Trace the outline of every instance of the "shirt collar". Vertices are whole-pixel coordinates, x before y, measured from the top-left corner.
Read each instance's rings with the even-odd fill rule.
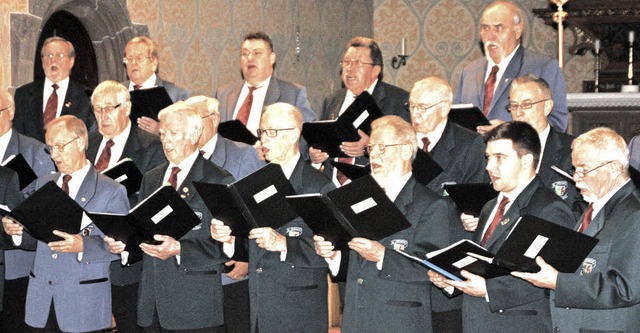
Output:
[[[157,76],[154,72],[149,78],[140,85],[139,89],[147,89],[152,88],[156,86]],[[129,87],[129,91],[134,90],[135,83],[132,81],[130,81]]]
[[[70,180],[68,184],[69,188],[69,195],[72,199],[76,197],[80,187],[92,165],[87,159],[85,165],[81,168],[75,171],[70,174],[72,178]],[[62,182],[62,178],[66,174],[60,173],[60,176],[57,182],[57,184],[61,186]]]
[[[130,133],[131,129],[131,123],[129,120],[128,124],[123,131],[112,139],[114,143],[114,146],[123,146],[125,145]],[[107,144],[105,143],[109,140],[103,137],[102,143]]]
[[[272,76],[269,76],[268,78],[253,87],[263,88],[264,87],[268,87],[270,80]],[[247,89],[252,86],[246,81],[244,81],[243,89]]]
[[[627,178],[627,180],[618,186],[607,193],[601,198],[593,202],[593,210],[592,217],[595,217],[604,207],[607,202],[624,186],[631,180]]]
[[[509,200],[509,204],[506,206],[508,207],[512,204],[526,187],[532,182],[535,177],[535,175],[532,177],[527,181],[523,183],[518,185],[514,191],[508,195],[502,192],[500,192],[498,198],[498,202],[500,202],[502,198],[503,197],[507,197]]]
[[[214,153],[218,138],[218,134],[217,133],[206,143],[200,149],[200,150],[205,152],[203,156],[207,159],[209,159],[213,153]]]
[[[5,157],[8,146],[12,133],[12,128],[10,128],[6,133],[1,136],[0,137],[0,158],[4,158]],[[6,160],[6,159],[2,161],[0,161],[1,162],[7,161]],[[6,156],[7,158],[10,156]]]
[[[396,180],[388,183],[386,187],[385,186],[385,191],[387,195],[391,201],[396,201],[397,197],[404,187],[412,175],[412,171],[410,171],[405,174],[401,176]]]
[[[58,86],[58,90],[62,90],[66,91],[68,87],[70,79],[71,78],[67,77],[66,78],[56,83]],[[49,78],[45,77],[45,87],[52,88],[50,87],[54,84]]]
[[[418,145],[420,146],[422,145],[422,141],[421,141],[423,137],[427,137],[429,139],[430,145],[429,152],[438,143],[442,136],[446,126],[448,120],[444,118],[444,121],[440,124],[432,131],[425,134],[423,133],[417,132]]]
[[[298,152],[287,162],[280,165],[287,179],[289,179],[291,176],[300,158],[300,152]]]
[[[172,162],[170,162],[169,169],[176,166],[180,168],[180,173],[184,172],[185,175],[188,174],[192,166],[199,154],[199,150],[195,150],[195,151],[184,159],[181,163],[177,165]]]
[[[506,57],[502,59],[501,63],[496,64],[491,57],[487,54],[486,59],[487,57],[488,63],[488,68],[492,68],[495,64],[499,66],[501,71],[505,70],[508,65],[521,45],[519,43],[514,50]]]

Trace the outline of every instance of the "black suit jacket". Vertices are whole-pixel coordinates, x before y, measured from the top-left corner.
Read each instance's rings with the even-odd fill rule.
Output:
[[[14,96],[15,104],[15,114],[13,122],[13,128],[23,134],[45,143],[45,136],[43,118],[43,102],[44,78],[21,86],[17,89]],[[87,91],[88,89],[81,84],[73,80],[69,80],[69,84],[62,109],[61,115],[72,115],[85,122],[88,130],[93,129],[96,123],[92,110],[90,101]]]
[[[487,291],[490,302],[482,298],[463,295],[463,330],[470,332],[485,332],[489,333],[504,332],[513,332],[514,328],[523,332],[549,332],[551,328],[551,321],[548,296],[544,289],[538,288],[526,281],[509,275],[486,280]],[[493,253],[497,252],[520,216],[528,214],[571,228],[575,223],[573,214],[567,205],[559,198],[542,184],[537,175],[524,190],[515,199],[486,243],[484,247]],[[476,243],[480,243],[490,215],[497,203],[497,197],[487,203],[481,212],[478,226],[473,238]]]

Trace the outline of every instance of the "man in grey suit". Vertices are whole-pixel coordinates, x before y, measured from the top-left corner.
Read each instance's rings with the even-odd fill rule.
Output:
[[[493,126],[502,121],[508,121],[512,119],[506,108],[509,102],[508,96],[511,83],[516,77],[528,74],[534,74],[548,82],[553,92],[553,110],[549,116],[549,122],[557,131],[566,132],[568,120],[568,114],[566,98],[566,89],[563,75],[556,60],[528,51],[521,44],[521,38],[524,27],[524,16],[520,8],[510,1],[499,0],[488,5],[482,13],[480,34],[484,48],[485,58],[478,59],[465,67],[462,72],[456,91],[454,103],[470,103],[480,108],[491,121]],[[479,126],[478,131],[485,134],[492,126]],[[484,88],[493,86],[493,90]]]
[[[539,257],[535,259],[541,270],[537,273],[512,273],[539,287],[553,290],[550,297],[553,328],[555,332],[636,332],[640,330],[640,280],[637,275],[640,264],[640,204],[638,191],[630,180],[627,172],[629,157],[627,147],[623,138],[612,129],[602,127],[593,129],[577,137],[572,144],[572,162],[575,169],[573,177],[582,195],[590,204],[580,221],[572,228],[598,239],[598,243],[575,273],[560,273]]]
[[[102,330],[111,327],[111,296],[109,278],[109,264],[114,258],[102,240],[104,235],[95,225],[90,224],[76,234],[70,234],[55,230],[53,234],[63,239],[47,243],[38,241],[25,232],[19,223],[5,217],[2,221],[6,233],[13,236],[14,244],[30,249],[36,249],[36,257],[30,276],[26,302],[26,323],[36,331],[49,332],[53,331],[78,332],[86,332]],[[85,211],[115,214],[125,214],[130,210],[125,188],[109,178],[98,173],[87,160],[85,155],[88,139],[87,129],[82,121],[72,116],[64,115],[51,121],[47,126],[46,141],[59,172],[41,177],[24,190],[25,194],[29,195],[47,183],[53,181],[72,197]]]
[[[229,172],[237,179],[241,179],[265,165],[264,161],[260,160],[256,151],[252,146],[243,143],[231,141],[217,134],[218,126],[220,122],[219,103],[216,99],[204,96],[196,96],[188,99],[185,102],[195,108],[203,119],[203,132],[199,140],[198,145],[201,153],[205,158]],[[249,309],[248,262],[232,260],[225,263],[225,269],[230,271],[221,275],[224,292],[224,303],[225,329],[227,333],[236,332],[246,332],[250,330]]]
[[[640,170],[640,135],[636,135],[631,139],[629,143],[630,159],[630,166]]]
[[[98,130],[89,133],[89,145],[87,149],[87,159],[94,165],[98,172],[102,172],[112,167],[124,158],[131,158],[136,166],[143,174],[166,161],[159,138],[131,124],[129,116],[131,109],[130,93],[125,86],[115,81],[106,80],[98,85],[91,96],[92,107],[98,124]],[[113,312],[119,330],[127,332],[134,332],[138,330],[136,322],[136,312],[137,297],[142,265],[139,261],[129,266],[122,266],[120,260],[116,260],[111,263],[110,272],[112,288]],[[129,196],[129,200],[132,207],[137,201],[138,192]]]
[[[231,183],[235,180],[228,172],[203,158],[198,150],[198,140],[202,132],[202,119],[195,109],[183,102],[179,102],[159,111],[159,133],[168,162],[160,165],[145,174],[139,196],[142,201],[167,182],[172,184],[194,212],[200,217],[202,222],[178,240],[166,235],[154,235],[160,245],[140,244],[144,255],[138,302],[138,325],[152,332],[162,331],[175,332],[218,332],[223,320],[221,273],[226,259],[222,253],[220,245],[209,237],[210,223],[212,216],[192,182],[201,182],[223,184]],[[106,240],[112,253],[121,253],[127,245],[107,237]]]
[[[575,220],[570,209],[562,200],[543,185],[535,173],[540,153],[540,144],[537,132],[527,123],[514,121],[499,125],[488,133],[486,153],[487,157],[487,169],[495,190],[499,192],[498,197],[485,204],[478,218],[463,214],[462,219],[466,225],[474,224],[477,228],[472,240],[494,253],[500,248],[520,217],[529,214],[563,226],[572,226]],[[462,316],[464,332],[511,332],[515,329],[524,332],[548,332],[551,328],[551,319],[546,292],[512,276],[504,276],[488,279],[463,270],[462,275],[466,280],[462,282],[447,280],[433,271],[429,271],[430,280],[437,286],[443,288],[451,286],[463,292]]]
[[[28,283],[28,277],[35,258],[35,251],[30,251],[11,246],[11,242],[6,242],[4,254],[5,272],[4,299],[6,300],[4,309],[0,315],[3,330],[8,332],[23,331],[27,329],[24,320],[24,308]],[[0,152],[1,160],[5,161],[14,156],[21,154],[37,176],[42,177],[56,170],[52,160],[45,150],[45,144],[33,138],[23,135],[12,129],[12,123],[15,113],[14,100],[10,93],[5,90],[0,90],[0,128]]]
[[[159,70],[159,54],[155,42],[147,36],[137,36],[128,41],[125,47],[125,55],[123,59],[129,80],[124,83],[129,90],[145,89],[163,86],[173,102],[185,100],[191,96],[189,91],[167,80],[162,80],[158,74]],[[142,117],[137,120],[137,125],[146,131],[158,135],[158,122],[153,119],[146,117]]]
[[[410,123],[410,117],[404,106],[408,99],[408,92],[400,88],[382,81],[384,66],[382,52],[376,41],[366,37],[358,36],[353,38],[348,42],[340,65],[342,81],[345,88],[338,90],[324,100],[321,118],[323,120],[333,120],[343,113],[352,103],[359,94],[366,90],[371,94],[377,105],[385,115],[398,115]],[[352,159],[340,159],[344,163],[365,165],[369,162],[364,155],[364,148],[368,143],[368,137],[364,132],[358,131],[361,138],[358,142],[344,142],[340,148]],[[337,171],[328,161],[328,154],[318,149],[309,148],[310,161],[323,170],[325,174],[331,178],[337,186],[344,184],[337,175]]]
[[[327,310],[327,263],[315,254],[311,231],[301,218],[296,218],[276,229],[266,227],[252,229],[249,234],[249,252],[251,332],[327,332],[328,327]],[[326,193],[334,188],[333,184],[317,170],[313,168],[302,158],[299,149],[299,142],[303,119],[302,113],[295,106],[284,103],[277,103],[266,107],[261,120],[259,131],[266,159],[279,164],[297,194],[318,193]],[[231,257],[235,252],[235,237],[230,236],[230,228],[217,219],[212,222],[211,234],[214,239],[225,243],[225,253]]]
[[[86,92],[87,88],[78,82],[70,79],[70,73],[75,61],[75,51],[73,45],[68,41],[60,37],[55,36],[46,39],[40,52],[42,59],[42,64],[46,78],[37,80],[19,87],[15,93],[15,117],[13,125],[18,132],[43,142],[45,141],[45,127],[47,122],[62,115],[72,115],[84,121],[88,129],[94,128],[95,120],[91,112],[89,99]]]
[[[358,237],[349,242],[349,254],[334,250],[333,244],[319,236],[314,236],[317,254],[327,259],[333,274],[344,274],[346,268],[347,281],[342,328],[343,332],[432,332],[431,307],[431,287],[424,268],[393,250],[401,250],[418,256],[449,244],[448,230],[454,211],[444,198],[418,183],[412,176],[412,162],[418,150],[416,136],[410,124],[397,116],[385,116],[373,122],[368,150],[371,160],[371,170],[374,178],[411,224],[411,227],[377,241]]]
[[[517,78],[513,81],[509,95],[510,101],[508,109],[514,120],[529,123],[539,134],[542,150],[540,161],[536,169],[540,180],[566,203],[578,218],[586,206],[579,193],[573,181],[555,171],[550,167],[555,166],[566,172],[570,172],[572,168],[571,161],[571,143],[575,137],[559,131],[549,125],[548,117],[553,107],[553,101],[550,86],[542,79],[529,74]]]

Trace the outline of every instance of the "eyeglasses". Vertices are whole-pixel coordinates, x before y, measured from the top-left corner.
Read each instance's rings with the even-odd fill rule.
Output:
[[[367,65],[375,65],[374,63],[370,63],[364,62],[360,60],[342,60],[344,61],[340,62],[340,66],[343,68],[346,68],[352,65],[356,67],[361,68],[366,64]]]
[[[526,110],[530,109],[536,104],[546,101],[550,100],[547,98],[548,99],[543,99],[533,102],[530,100],[525,100],[519,103],[517,102],[511,102],[506,108],[508,112],[512,112],[517,110],[519,107],[523,109],[521,110]]]
[[[589,170],[585,171],[578,171],[577,167],[573,174],[574,177],[578,177],[582,178],[586,176],[588,174],[604,166],[614,162],[617,162],[617,160],[612,160],[603,163]]]
[[[6,107],[1,109],[0,108],[0,112],[2,112],[9,109],[14,105],[11,104]]]
[[[283,128],[281,129],[257,129],[257,134],[260,139],[264,133],[267,137],[271,137],[272,138],[277,136],[279,130],[280,131],[293,130],[296,128]]]
[[[429,105],[421,103],[413,103],[409,102],[405,103],[405,105],[406,109],[410,112],[415,112],[417,109],[419,114],[423,114],[427,113],[429,109],[434,107],[442,103],[446,102],[446,100],[442,100],[434,104]]]
[[[68,56],[68,55],[61,53],[57,53],[59,54],[46,54],[42,55],[42,58],[45,60],[52,61],[54,58],[58,60],[64,60],[64,58]]]
[[[205,119],[214,115],[216,114],[212,112],[213,113],[210,113],[204,116],[201,116],[202,119]]]
[[[76,137],[71,140],[63,144],[49,145],[45,146],[45,151],[47,154],[51,154],[54,150],[55,151],[59,153],[63,151],[67,145],[78,139],[80,137]]]
[[[383,143],[377,143],[373,144],[369,144],[365,146],[365,150],[367,154],[371,154],[371,152],[377,149],[378,153],[383,155],[387,147],[397,146],[406,145],[405,143],[385,144]]]
[[[122,104],[120,103],[114,106],[110,106],[102,107],[92,106],[94,113],[98,114],[102,114],[105,112],[108,114],[112,113],[115,109],[119,108]]]
[[[127,64],[131,63],[132,65],[135,61],[135,63],[141,64],[145,63],[148,59],[151,59],[151,57],[142,56],[138,55],[139,56],[134,56],[124,57],[123,59],[123,63]]]

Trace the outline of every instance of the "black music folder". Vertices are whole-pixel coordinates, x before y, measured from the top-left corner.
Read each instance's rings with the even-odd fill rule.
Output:
[[[117,182],[123,185],[127,190],[127,194],[131,195],[139,191],[141,184],[143,176],[141,172],[137,167],[131,158],[126,158],[121,160],[111,168],[105,169],[102,173]]]
[[[498,193],[493,187],[491,183],[467,183],[465,184],[452,184],[444,185],[444,189],[446,192],[456,204],[462,213],[478,217],[482,209],[487,202],[496,197],[497,197]]]
[[[576,231],[530,215],[525,215],[520,218],[507,238],[495,255],[474,242],[467,240],[462,240],[446,248],[427,254],[425,259],[419,259],[424,265],[440,273],[455,280],[463,279],[460,273],[463,269],[486,278],[509,275],[511,271],[538,272],[539,267],[535,262],[535,257],[540,256],[561,273],[574,273],[581,265],[583,261],[598,243],[598,239]]]
[[[352,142],[360,140],[360,136],[357,131],[359,129],[369,135],[371,131],[371,122],[383,115],[372,96],[368,92],[364,91],[354,101],[337,119],[312,122],[307,122],[303,124],[302,135],[309,145],[314,148],[319,149],[327,153],[331,157],[347,157],[339,148],[342,142]]]
[[[194,182],[195,187],[215,219],[222,221],[232,229],[232,235],[247,238],[250,229],[261,227],[270,227],[276,229],[294,219],[299,215],[291,208],[284,197],[295,194],[294,189],[284,174],[280,165],[274,163],[270,163],[249,175],[231,184],[213,184]]]
[[[640,189],[640,171],[632,166],[630,164],[629,169],[629,175],[632,181],[636,187]]]
[[[348,178],[352,180],[352,181],[363,177],[371,173],[370,165],[363,166],[361,165],[339,162],[331,159],[330,164],[332,165],[341,172]]]
[[[221,122],[218,126],[218,134],[230,140],[238,142],[242,142],[250,145],[254,145],[259,139],[249,130],[247,128],[241,121],[235,119],[230,121]]]
[[[433,160],[429,154],[420,149],[418,149],[416,156],[412,164],[412,170],[414,178],[421,184],[426,185],[434,179],[441,173],[443,172],[443,168],[434,160]]]
[[[135,125],[137,119],[143,116],[156,120],[158,120],[157,116],[160,111],[173,103],[165,88],[162,86],[151,88],[130,91],[132,105],[131,109],[130,118]]]
[[[72,234],[76,234],[88,223],[86,222],[83,208],[77,203],[54,182],[50,181],[28,197],[19,205],[7,214],[14,220],[24,226],[33,237],[46,243],[63,239],[53,234],[53,230],[57,230]]]
[[[37,176],[33,170],[24,158],[22,154],[18,154],[11,156],[3,162],[2,166],[4,166],[11,169],[17,173],[19,178],[19,185],[21,190],[23,189],[37,178]]]
[[[88,212],[87,216],[105,235],[122,242],[126,245],[125,250],[130,251],[138,249],[138,245],[142,242],[141,236],[133,226],[133,223],[129,220],[133,217],[129,215],[124,215],[104,213],[96,213]]]
[[[372,176],[368,175],[329,192],[325,195],[318,193],[287,196],[288,202],[299,214],[314,233],[332,242],[337,249],[346,249],[348,241],[355,237],[361,237],[374,240],[379,240],[412,226],[405,217],[388,197]]]
[[[461,126],[471,130],[475,132],[477,126],[487,125],[491,124],[482,111],[477,107],[472,104],[453,104],[448,116],[448,119],[457,124]]]

